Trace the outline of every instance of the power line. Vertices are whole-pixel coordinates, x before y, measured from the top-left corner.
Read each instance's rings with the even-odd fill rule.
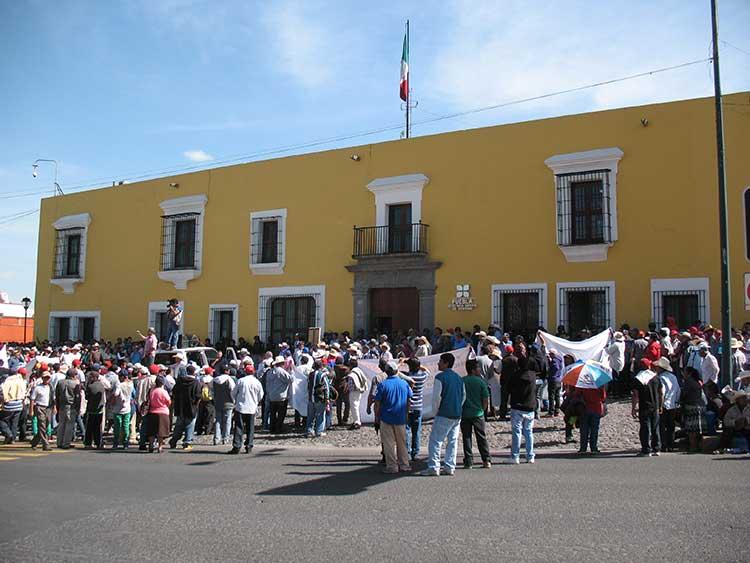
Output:
[[[295,150],[311,148],[322,145],[354,139],[402,129],[402,123],[350,134],[319,139],[303,143],[270,148],[253,153],[232,155],[213,161],[209,164],[179,165],[128,175],[113,175],[108,178],[117,177],[125,181],[138,181],[173,174],[209,170],[223,165],[234,164],[256,158],[281,154]],[[416,122],[412,125],[423,125],[470,115],[544,99],[653,75],[712,61],[711,57],[701,59],[608,80],[534,96],[443,115]],[[95,187],[103,187],[100,182],[90,182],[64,187],[69,193]],[[8,198],[25,197],[47,193],[48,189],[41,191],[18,191],[7,194]],[[7,195],[0,193],[0,198]]]
[[[40,209],[31,209],[33,210],[26,211],[11,217],[7,217],[0,220],[0,226],[8,225],[24,218],[31,215],[38,213]]]
[[[720,40],[720,42],[730,47],[731,47],[744,54],[750,56],[750,52],[747,51],[741,48],[736,46],[731,43],[724,40]]]

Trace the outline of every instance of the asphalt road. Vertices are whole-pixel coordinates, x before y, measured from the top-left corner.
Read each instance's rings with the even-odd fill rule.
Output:
[[[627,453],[578,460],[567,453],[539,452],[536,465],[495,466],[491,469],[457,470],[455,477],[384,476],[379,470],[377,450],[258,447],[252,455],[227,456],[208,446],[189,453],[178,451],[149,455],[136,452],[78,451],[0,460],[0,561],[336,561],[483,561],[487,560],[548,561],[597,560],[748,561],[750,459],[746,456],[692,456],[668,453],[659,458],[637,458]]]

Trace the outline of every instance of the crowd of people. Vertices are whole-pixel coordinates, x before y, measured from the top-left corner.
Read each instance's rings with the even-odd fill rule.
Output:
[[[387,474],[408,471],[420,454],[426,383],[432,383],[432,421],[424,475],[452,475],[456,468],[459,432],[462,437],[463,467],[475,467],[474,441],[484,469],[493,465],[485,425],[490,420],[510,421],[512,440],[508,463],[520,464],[522,443],[527,463],[535,463],[533,423],[542,416],[563,417],[566,443],[579,442],[579,455],[597,455],[600,423],[607,411],[608,395],[631,396],[632,416],[639,422],[640,456],[655,456],[678,449],[677,432],[687,437],[686,452],[700,452],[703,437],[721,431],[717,450],[746,447],[750,436],[750,370],[750,325],[732,338],[731,374],[720,374],[721,334],[710,326],[695,326],[684,332],[652,325],[647,332],[626,326],[612,332],[603,353],[612,372],[612,383],[598,388],[580,388],[562,383],[567,370],[580,359],[545,346],[543,341],[505,333],[493,324],[485,330],[438,329],[372,338],[330,333],[314,344],[300,338],[268,349],[256,336],[254,343],[239,342],[236,359],[219,353],[206,365],[195,364],[177,346],[182,338],[174,329],[165,343],[159,343],[153,327],[137,340],[126,338],[114,342],[15,344],[0,348],[8,360],[0,360],[0,430],[7,443],[29,440],[31,448],[56,448],[71,449],[79,439],[84,448],[104,448],[106,435],[111,432],[111,447],[160,452],[166,447],[192,450],[195,434],[212,436],[213,445],[231,445],[228,454],[249,453],[253,447],[257,414],[263,431],[276,435],[286,433],[290,426],[312,438],[323,436],[335,423],[357,432],[363,427],[361,412],[371,413],[382,444],[382,458]],[[306,408],[290,409],[293,380],[301,376],[306,380]],[[455,371],[455,350],[471,347],[463,378]],[[378,375],[368,378],[358,362],[375,359]],[[440,354],[436,373],[431,373],[419,359]],[[155,363],[158,352],[172,357],[168,364]],[[558,336],[569,337],[560,326]]]

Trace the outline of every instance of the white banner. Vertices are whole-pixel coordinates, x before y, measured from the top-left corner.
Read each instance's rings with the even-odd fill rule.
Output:
[[[8,346],[4,345],[0,348],[0,358],[3,362],[3,366],[7,368],[8,366],[8,358],[7,347]]]
[[[432,405],[432,400],[434,381],[434,376],[439,372],[438,365],[440,354],[420,358],[420,364],[430,372],[423,388],[423,419],[433,418]],[[360,403],[360,414],[362,422],[374,422],[374,414],[367,414],[367,398],[369,394],[372,379],[381,372],[378,366],[378,360],[359,360],[358,364],[367,379],[367,386]],[[307,376],[296,367],[294,373],[294,380],[292,384],[292,407],[306,417],[307,414]],[[470,357],[474,357],[474,353],[470,346],[457,350],[451,351],[455,359],[453,370],[462,376],[466,375],[465,363]],[[405,364],[402,371],[406,371]]]
[[[609,357],[606,350],[611,334],[610,330],[608,329],[588,339],[581,341],[571,341],[540,331],[538,333],[537,340],[545,345],[547,350],[556,350],[562,355],[571,355],[577,360],[594,360],[603,364],[609,369]]]

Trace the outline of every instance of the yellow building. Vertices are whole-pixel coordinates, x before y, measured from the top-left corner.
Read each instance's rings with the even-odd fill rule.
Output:
[[[681,325],[719,321],[720,299],[718,204],[713,99],[705,98],[577,115],[400,140],[214,169],[43,199],[39,233],[36,308],[38,337],[80,339],[126,337],[150,325],[162,326],[167,299],[176,296],[184,305],[184,332],[213,339],[261,336],[261,340],[278,342],[311,325],[327,331],[382,331],[495,323],[514,332],[563,324],[570,330],[665,322],[669,315]],[[746,322],[744,273],[750,271],[748,243],[750,95],[742,93],[725,96],[725,127],[734,325]]]

